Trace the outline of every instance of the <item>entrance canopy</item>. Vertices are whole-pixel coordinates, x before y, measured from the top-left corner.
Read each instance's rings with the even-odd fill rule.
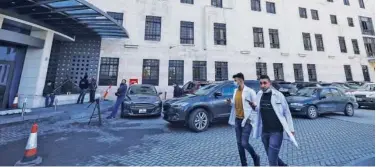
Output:
[[[128,38],[128,34],[124,27],[106,13],[97,8],[84,0],[0,0],[0,13],[11,15],[25,16],[40,23],[47,24],[49,28],[68,36],[72,37],[77,36],[100,36],[104,38]]]

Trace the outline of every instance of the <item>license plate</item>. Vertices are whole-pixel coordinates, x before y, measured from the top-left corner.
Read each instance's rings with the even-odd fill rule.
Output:
[[[139,109],[139,113],[142,114],[142,113],[146,113],[148,111],[145,109]]]
[[[355,100],[359,101],[363,101],[363,99],[362,98],[358,98]]]

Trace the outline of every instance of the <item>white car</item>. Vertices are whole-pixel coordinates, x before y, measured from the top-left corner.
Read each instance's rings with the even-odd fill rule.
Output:
[[[356,100],[359,105],[359,107],[365,106],[368,107],[375,107],[375,84],[373,83],[367,83],[363,85],[360,88],[353,92],[350,93],[355,96]]]

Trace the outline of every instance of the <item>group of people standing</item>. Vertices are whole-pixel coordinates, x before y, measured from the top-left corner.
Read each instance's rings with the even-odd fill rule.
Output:
[[[298,146],[294,136],[295,134],[292,118],[289,108],[284,95],[272,87],[270,78],[266,75],[260,76],[260,86],[261,90],[257,93],[252,89],[248,87],[244,84],[244,76],[241,72],[233,76],[233,77],[236,88],[232,99],[227,99],[227,104],[232,105],[231,114],[229,120],[229,124],[235,127],[237,145],[241,163],[242,166],[247,166],[246,151],[249,152],[253,160],[254,166],[260,166],[260,157],[249,143],[250,136],[256,139],[260,138],[264,146],[270,166],[288,166],[279,157],[280,148],[284,139],[292,141],[295,146]]]

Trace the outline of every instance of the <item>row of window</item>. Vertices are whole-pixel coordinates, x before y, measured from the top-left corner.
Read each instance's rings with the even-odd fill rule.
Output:
[[[312,45],[310,33],[302,33],[303,39],[304,49],[308,51],[312,51]],[[317,51],[323,51],[325,50],[323,40],[323,38],[321,34],[314,34],[316,42]],[[340,51],[343,53],[347,53],[347,49],[346,42],[344,37],[340,36],[339,38],[338,36],[339,41]],[[359,46],[358,43],[357,39],[351,39],[352,44],[354,52],[354,54],[360,54]],[[367,49],[367,53],[370,51],[372,52],[372,50],[368,50]]]
[[[301,18],[303,18],[307,19],[308,17],[307,13],[307,9],[305,8],[299,7],[299,14]],[[311,10],[311,16],[313,20],[319,20],[319,15],[318,10],[312,9]],[[338,24],[337,17],[336,15],[330,15],[330,19],[332,24]],[[349,17],[347,17],[348,24],[350,27],[354,27],[354,23],[353,18]]]
[[[99,80],[99,85],[114,85],[117,83],[117,79],[119,63],[119,58],[110,58],[102,57],[101,62]],[[160,61],[156,59],[143,59],[142,84],[146,84],[159,85],[159,73]],[[180,85],[184,84],[184,60],[169,60],[168,73],[168,85],[178,84]],[[192,68],[193,81],[207,81],[207,61],[193,61]],[[215,81],[223,81],[228,80],[228,62],[216,61],[215,64]],[[284,72],[282,63],[273,63],[274,75],[275,80],[284,81]],[[294,73],[295,81],[304,81],[303,64],[293,64],[293,69]],[[313,82],[317,81],[316,64],[307,64],[308,80]],[[256,62],[256,71],[257,79],[262,75],[267,75],[267,63],[263,62]],[[344,65],[344,68],[347,81],[352,81],[351,65]],[[365,81],[370,81],[370,78],[368,70],[368,66],[362,64],[363,75]]]
[[[364,10],[365,6],[364,1],[362,0],[358,0],[360,8],[363,8]],[[343,0],[344,4],[345,5],[350,6],[350,0]],[[333,2],[333,0],[326,0],[329,2]]]
[[[257,11],[261,11],[260,2],[262,0],[251,0],[251,6],[252,10]],[[223,7],[223,3],[222,0],[211,0],[211,5],[217,7],[221,8]],[[192,4],[194,4],[194,0],[181,0],[181,3]],[[363,0],[358,0],[360,8],[365,8],[365,5]],[[349,0],[343,0],[344,4],[345,5],[350,6],[350,4]],[[329,2],[333,2],[333,0],[326,0]],[[266,2],[269,3],[273,3],[271,2]],[[266,5],[268,6],[268,4]],[[266,8],[268,9],[268,7]]]

